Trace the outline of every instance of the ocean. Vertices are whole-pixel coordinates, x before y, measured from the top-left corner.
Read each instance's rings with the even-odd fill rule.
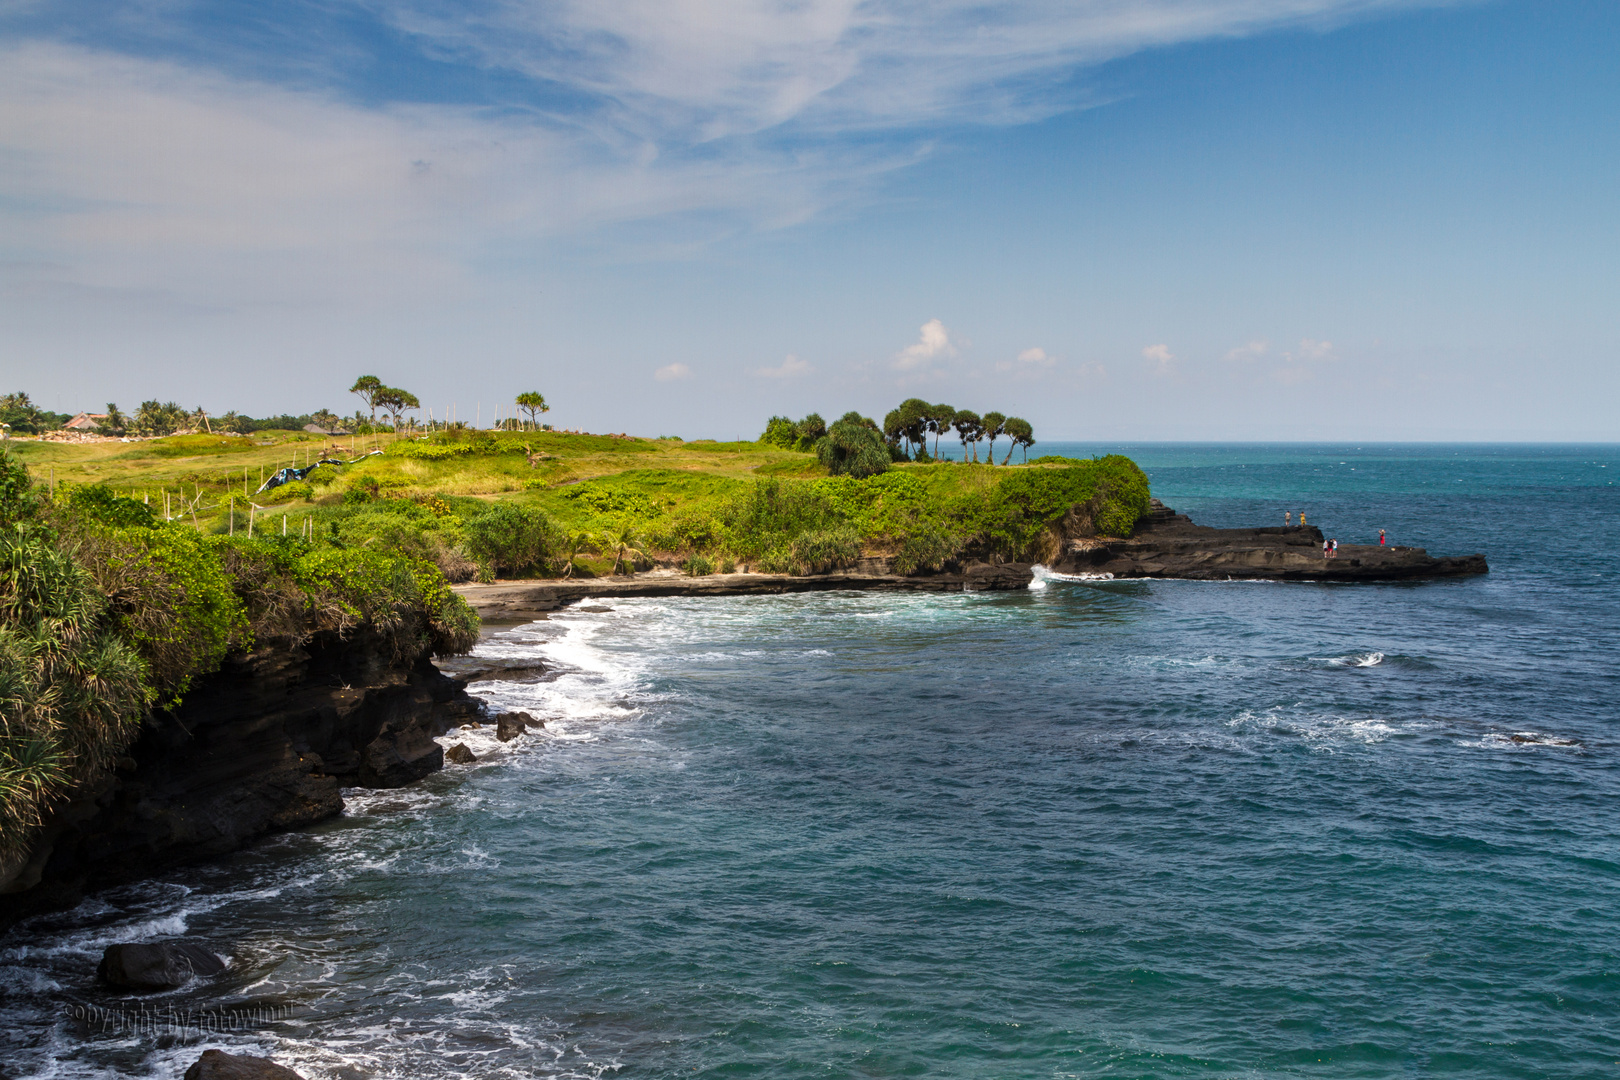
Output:
[[[1361,446],[1040,445],[1036,453],[1129,453],[1150,472],[1155,496],[1206,525],[1277,524],[1300,508],[1331,537],[1487,554],[1492,573],[1480,578],[1390,585],[1048,580],[1020,593],[812,595],[587,602],[536,624],[492,629],[483,652],[549,658],[546,681],[476,684],[489,703],[545,717],[547,733],[502,747],[488,730],[452,733],[481,757],[403,791],[351,792],[344,817],[24,923],[0,940],[0,1056],[6,1078],[177,1077],[205,1046],[269,1055],[310,1077],[1373,1077],[1590,1078],[1620,1071],[1620,573],[1620,446]],[[105,943],[185,933],[230,955],[226,977],[131,1006],[91,982]]]

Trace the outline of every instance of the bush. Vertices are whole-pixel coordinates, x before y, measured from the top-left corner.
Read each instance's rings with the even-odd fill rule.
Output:
[[[706,576],[714,573],[714,564],[707,556],[699,555],[693,555],[683,562],[681,568],[688,576]]]
[[[801,574],[813,574],[825,572],[854,563],[861,555],[860,535],[853,527],[843,525],[830,528],[806,532],[793,539],[789,550],[795,570]]]
[[[155,527],[158,521],[149,506],[138,500],[117,495],[107,484],[76,485],[68,490],[67,503],[69,512],[82,520],[104,526],[118,528],[127,527],[144,528]]]
[[[939,572],[946,562],[957,554],[957,543],[939,529],[925,528],[908,534],[902,538],[891,565],[894,572],[904,576],[910,576],[924,572]]]
[[[816,442],[815,447],[819,459],[834,476],[847,475],[858,478],[872,476],[885,472],[893,460],[889,447],[875,423],[854,413],[849,413],[833,424],[826,434]]]
[[[548,516],[538,509],[518,506],[510,503],[499,503],[464,523],[467,551],[476,560],[487,563],[497,573],[503,570],[514,573],[531,570],[546,573],[562,546],[562,535]]]

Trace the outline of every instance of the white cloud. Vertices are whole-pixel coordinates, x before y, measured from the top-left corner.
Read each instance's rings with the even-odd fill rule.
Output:
[[[1224,359],[1229,362],[1252,362],[1265,355],[1269,348],[1269,341],[1258,339],[1253,340],[1242,346],[1231,349],[1225,354]]]
[[[1018,353],[1015,360],[996,362],[995,369],[998,373],[1012,374],[1016,377],[1027,379],[1038,378],[1054,367],[1057,358],[1050,356],[1042,347],[1030,347]]]
[[[1165,374],[1171,371],[1174,362],[1176,358],[1167,345],[1162,343],[1145,347],[1140,351],[1143,359],[1152,365],[1155,374]]]
[[[935,318],[920,327],[918,341],[900,351],[894,358],[892,367],[901,371],[913,371],[926,367],[936,358],[943,355],[954,356],[957,352],[949,333],[940,320]]]
[[[1334,358],[1335,352],[1333,344],[1328,341],[1319,341],[1306,338],[1300,342],[1298,353],[1285,354],[1285,358],[1289,360],[1311,361],[1330,360]]]
[[[1085,104],[1076,70],[1146,48],[1299,26],[1443,0],[944,0],[497,0],[472,6],[440,0],[409,0],[369,9],[404,32],[403,44],[446,66],[484,66],[519,84],[512,97],[483,107],[412,102],[356,102],[319,87],[344,85],[357,65],[412,57],[355,55],[388,36],[309,49],[291,86],[227,74],[238,58],[185,29],[163,3],[131,9],[113,29],[133,41],[172,40],[195,62],[162,61],[33,40],[0,49],[0,259],[59,268],[30,277],[29,288],[145,290],[183,304],[222,307],[300,303],[325,306],[442,295],[558,234],[612,236],[640,252],[681,253],[719,237],[794,225],[861,198],[884,176],[923,157],[941,125],[1021,123]],[[300,15],[279,14],[276,25],[295,35]]]
[[[690,139],[713,140],[791,123],[819,130],[920,125],[945,122],[1006,123],[1047,115],[1073,105],[1073,93],[1062,88],[1075,68],[1163,45],[1328,22],[1374,11],[1424,6],[1447,0],[940,0],[924,5],[911,0],[499,0],[473,8],[446,0],[415,0],[388,9],[398,25],[445,50],[509,71],[519,71],[603,100],[627,128],[683,131]]]
[[[690,377],[692,373],[690,367],[683,363],[676,362],[659,368],[653,373],[656,380],[665,382],[686,379]]]
[[[781,365],[777,367],[766,367],[755,369],[755,374],[762,377],[773,378],[792,378],[808,374],[814,370],[810,364],[793,354],[788,354]]]

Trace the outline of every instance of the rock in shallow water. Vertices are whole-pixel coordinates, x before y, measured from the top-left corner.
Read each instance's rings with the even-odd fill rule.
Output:
[[[269,1059],[248,1055],[231,1055],[218,1050],[208,1050],[184,1073],[184,1080],[305,1080],[298,1073]]]
[[[185,984],[195,977],[206,977],[218,974],[225,969],[225,964],[217,955],[200,945],[186,942],[163,942],[146,944],[117,944],[107,947],[97,971],[98,978],[109,985],[122,989],[151,990],[173,989]]]
[[[449,749],[444,756],[445,760],[457,764],[469,764],[478,760],[475,754],[463,744],[458,743]]]
[[[524,734],[528,728],[543,726],[528,712],[515,711],[500,714],[496,719],[497,737],[502,742],[510,741]]]

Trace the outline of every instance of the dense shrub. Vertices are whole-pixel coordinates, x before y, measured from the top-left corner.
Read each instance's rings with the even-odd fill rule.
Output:
[[[474,558],[487,564],[494,570],[514,573],[526,571],[546,572],[562,547],[563,536],[547,515],[538,509],[507,503],[500,503],[467,521],[464,526],[468,553]]]
[[[925,526],[903,536],[891,564],[894,572],[902,575],[909,576],[924,572],[939,572],[946,562],[957,554],[959,542],[939,529]]]
[[[852,412],[847,414],[829,428],[826,434],[814,444],[820,462],[834,475],[848,475],[858,479],[886,472],[893,460],[889,446],[875,423]]]
[[[796,572],[803,574],[821,573],[849,565],[859,559],[861,552],[861,536],[851,525],[840,525],[834,527],[809,531],[793,538],[789,547],[789,553]]]
[[[689,576],[705,576],[714,573],[714,563],[709,557],[702,555],[692,555],[682,563],[682,570]]]

